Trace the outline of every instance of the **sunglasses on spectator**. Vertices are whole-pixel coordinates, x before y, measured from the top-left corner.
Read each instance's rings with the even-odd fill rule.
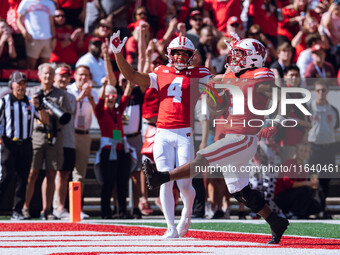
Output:
[[[314,21],[312,22],[310,22],[306,23],[310,26],[313,25],[317,25],[318,23]]]
[[[111,99],[111,98],[115,98],[118,96],[115,94],[108,94],[110,95],[105,95],[105,97]]]
[[[261,33],[259,32],[249,32],[249,35],[254,35],[252,36],[256,35],[259,35]]]
[[[64,19],[65,15],[60,15],[62,14],[58,15],[53,16],[57,18],[63,17]]]
[[[136,13],[136,15],[147,15],[147,13],[145,12],[139,12],[141,13]]]
[[[328,90],[324,88],[325,89],[322,89],[314,90],[319,93],[320,92],[326,93],[325,92]]]
[[[233,27],[239,27],[239,24],[238,23],[234,23],[230,25]]]
[[[197,21],[202,21],[202,18],[192,18],[192,20]]]
[[[107,29],[111,29],[111,27],[104,24],[100,24],[99,26]]]

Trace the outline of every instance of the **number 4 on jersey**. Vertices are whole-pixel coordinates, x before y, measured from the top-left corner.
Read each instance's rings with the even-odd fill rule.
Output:
[[[183,77],[176,77],[172,82],[169,87],[167,91],[167,95],[169,96],[173,96],[174,97],[173,100],[174,103],[181,103],[182,91],[182,89]]]

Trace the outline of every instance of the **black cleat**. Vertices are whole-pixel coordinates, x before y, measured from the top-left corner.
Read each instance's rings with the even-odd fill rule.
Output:
[[[287,228],[289,224],[289,221],[286,219],[279,216],[278,215],[274,222],[270,226],[272,234],[272,238],[271,240],[266,243],[268,244],[278,244],[280,241],[283,234]]]
[[[164,183],[170,181],[169,173],[167,172],[159,172],[153,165],[149,159],[145,159],[143,163],[143,169],[146,177],[146,181],[149,189],[151,190],[157,188]]]

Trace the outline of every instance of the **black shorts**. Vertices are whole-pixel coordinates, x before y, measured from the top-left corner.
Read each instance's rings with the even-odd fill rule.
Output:
[[[73,171],[73,170],[75,166],[75,149],[73,148],[65,148],[64,146],[63,151],[63,155],[64,159],[63,164],[61,171]]]

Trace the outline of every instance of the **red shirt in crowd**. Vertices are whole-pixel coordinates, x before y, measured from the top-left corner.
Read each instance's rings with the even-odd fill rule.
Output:
[[[185,22],[187,16],[188,16],[190,9],[190,0],[174,0],[174,3],[176,7],[177,15],[178,22]]]
[[[58,0],[59,4],[60,9],[61,8],[72,9],[79,9],[83,7],[83,1],[85,0]]]
[[[146,7],[151,17],[152,16],[156,16],[158,21],[159,26],[162,26],[164,23],[164,18],[166,13],[167,5],[167,1],[159,0],[146,0]]]
[[[323,68],[318,70],[314,64],[315,63],[309,63],[311,64],[307,65],[305,72],[305,78],[334,78],[336,77],[336,73],[335,72],[332,64],[328,62],[324,62]],[[331,83],[331,84],[328,85],[336,85]],[[325,77],[323,76],[325,73]]]
[[[301,52],[307,49],[306,39],[306,35],[304,32],[301,39],[301,42],[297,45],[295,49],[296,49],[295,58],[297,60]]]
[[[62,47],[61,45],[63,40],[68,40],[73,32],[73,31],[70,27],[64,26],[62,27],[57,27],[55,28],[56,32],[57,43],[55,48],[50,58],[49,62],[54,62],[61,63],[63,62],[68,64],[73,65],[77,62],[78,58],[78,55],[77,42],[73,42],[69,45],[63,48]]]
[[[290,172],[286,172],[281,171],[278,176],[276,182],[274,194],[274,198],[279,194],[284,192],[292,188],[293,184],[296,182],[306,181],[307,179],[306,173],[302,170],[301,172],[300,166],[297,165],[296,159],[287,159],[283,164],[283,167],[287,167],[291,169]],[[293,170],[296,169],[296,171]]]
[[[249,4],[248,15],[253,17],[253,24],[257,24],[260,26],[263,33],[266,34],[273,36],[277,36],[277,26],[278,20],[276,15],[275,14],[276,9],[272,11],[274,12],[267,12],[264,0],[258,0],[256,1],[251,1]]]
[[[289,8],[283,8],[282,11],[283,16],[283,20],[278,22],[278,29],[277,31],[278,35],[281,35],[286,37],[291,41],[298,32],[299,32],[300,28],[298,23],[294,23],[292,26],[289,21],[289,20],[295,17],[300,15],[302,11]],[[310,15],[314,17],[315,17],[319,22],[320,18],[315,12],[311,11],[310,10]]]
[[[130,36],[127,41],[125,46],[126,54],[126,58],[127,62],[131,65],[134,61],[134,59],[136,63],[137,62],[138,54],[137,52],[138,48],[138,42],[135,40],[134,36]]]
[[[241,6],[242,8],[241,0],[208,0],[204,1],[204,10],[209,11],[213,10],[213,21],[217,29],[222,32],[226,32],[226,28],[228,19],[232,16],[235,16],[240,17],[241,13]]]
[[[124,135],[122,117],[124,111],[127,106],[129,99],[130,98],[123,95],[120,103],[118,107],[111,110],[104,106],[105,104],[105,100],[101,98],[100,97],[98,103],[95,108],[95,112],[100,128],[102,137],[107,137],[112,138],[113,136],[113,130],[120,130],[122,134],[122,138]],[[123,145],[121,144],[117,144],[117,150],[123,150]]]
[[[8,9],[9,9],[9,5],[8,1],[3,1],[0,6],[0,18],[6,20]]]

